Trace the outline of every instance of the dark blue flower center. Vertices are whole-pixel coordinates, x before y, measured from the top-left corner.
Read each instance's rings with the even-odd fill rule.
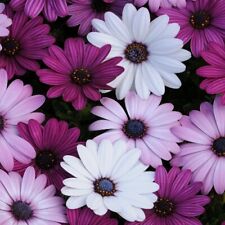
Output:
[[[92,4],[91,5],[92,9],[96,11],[98,13],[103,13],[109,11],[111,7],[111,4],[110,3],[106,3],[102,0],[92,0]]]
[[[86,69],[81,68],[79,69],[74,70],[74,71],[71,75],[72,81],[75,83],[79,85],[83,85],[89,83],[91,80],[91,76],[88,70]]]
[[[17,55],[20,50],[20,45],[18,41],[13,38],[9,37],[6,38],[2,40],[4,41],[1,42],[2,46],[2,50],[3,54],[4,54],[8,56],[13,56]]]
[[[3,116],[0,116],[0,130],[1,132],[4,128],[5,123],[4,120]]]
[[[211,17],[207,12],[203,11],[200,11],[193,13],[190,19],[190,22],[193,27],[197,29],[203,29],[209,26],[211,21]]]
[[[159,198],[157,202],[154,204],[154,208],[153,209],[155,213],[156,214],[160,217],[166,217],[172,215],[174,211],[175,207],[174,203],[167,199],[161,198]]]
[[[225,156],[225,137],[221,137],[217,139],[213,142],[213,144],[212,149],[215,154],[219,156]]]
[[[127,121],[123,128],[123,132],[127,135],[127,137],[135,139],[139,138],[143,138],[141,137],[145,136],[147,129],[145,125],[142,121],[138,120],[130,120],[128,121]]]
[[[31,218],[33,214],[33,212],[29,204],[26,203],[21,201],[16,201],[16,203],[15,201],[11,207],[12,213],[14,217],[18,220],[27,220]]]
[[[44,151],[39,151],[36,156],[35,161],[35,162],[39,169],[44,170],[49,170],[54,168],[58,163],[57,154],[56,156],[55,152],[48,150],[42,150]]]
[[[116,190],[115,187],[115,185],[110,179],[106,178],[102,178],[100,179],[99,179],[94,182],[94,186],[95,192],[96,192],[103,196],[113,196]]]
[[[134,42],[134,43],[128,45],[124,52],[127,59],[133,63],[138,64],[143,62],[147,60],[149,53],[147,49],[146,45],[145,45],[141,43]]]

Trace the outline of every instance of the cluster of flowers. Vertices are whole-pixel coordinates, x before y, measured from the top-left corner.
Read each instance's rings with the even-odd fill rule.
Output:
[[[204,206],[210,203],[208,195],[213,188],[218,195],[225,192],[225,98],[225,0],[77,0],[10,0],[6,5],[0,4],[0,190],[0,225],[118,225],[117,214],[125,220],[125,225],[202,225],[198,217],[205,212]],[[69,127],[69,123],[52,118],[47,118],[43,112],[35,112],[45,103],[45,95],[32,95],[33,87],[14,77],[23,75],[28,71],[34,71],[40,82],[49,86],[46,96],[50,99],[60,97],[77,111],[84,109],[89,101],[101,101],[91,109],[91,113],[100,119],[89,125],[89,131],[99,131],[93,140],[79,140],[81,130],[77,127]],[[192,110],[187,117],[176,111],[171,103],[160,103],[167,88],[177,89],[181,87],[181,82],[176,74],[184,72],[186,68],[183,62],[191,58],[191,53],[196,57],[201,57],[209,64],[197,69],[197,74],[204,78],[200,86],[209,94],[217,94],[213,103],[203,102],[200,106],[200,110]],[[51,34],[50,23],[67,16],[71,17],[66,21],[69,27],[79,26],[78,33],[80,37],[66,39],[63,47],[56,45],[57,41]],[[115,90],[116,98],[103,97],[104,93]],[[190,42],[190,52],[182,47]],[[156,19],[149,18],[154,14]],[[165,162],[170,160],[170,166]]]

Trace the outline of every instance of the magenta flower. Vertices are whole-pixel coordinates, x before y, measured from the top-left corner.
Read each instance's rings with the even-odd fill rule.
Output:
[[[50,28],[47,24],[43,24],[43,20],[40,16],[34,19],[29,19],[22,12],[20,13],[18,12],[13,15],[12,11],[7,7],[7,14],[12,20],[12,25],[9,30],[10,30],[10,35],[7,37],[0,40],[0,44],[2,45],[2,50],[0,53],[0,67],[5,68],[8,74],[9,80],[15,75],[22,75],[28,70],[35,71],[39,69],[39,65],[37,61],[41,59],[46,55],[47,51],[47,47],[51,46],[54,42],[54,38],[49,35]]]
[[[196,2],[190,1],[187,2],[187,7],[182,9],[172,8],[174,9],[162,9],[158,12],[161,14],[167,14],[170,18],[170,22],[174,22],[178,23],[181,27],[181,29],[177,37],[181,39],[186,43],[191,40],[191,51],[195,57],[199,57],[201,52],[207,48],[209,42],[213,41],[219,44],[224,45],[225,31],[225,22],[224,24],[225,16],[225,9],[223,0],[197,0]]]
[[[171,153],[178,153],[180,149],[177,142],[181,142],[179,138],[175,137],[170,130],[174,126],[178,124],[178,120],[183,116],[178,112],[173,111],[173,105],[169,103],[159,105],[162,98],[151,94],[147,100],[141,99],[138,95],[131,91],[125,98],[125,105],[127,113],[125,111],[119,103],[109,98],[102,98],[101,102],[103,106],[97,106],[92,109],[92,113],[97,116],[104,118],[91,124],[89,128],[91,131],[108,130],[93,139],[98,142],[104,139],[108,139],[112,141],[115,141],[120,139],[125,140],[130,148],[137,147],[142,151],[141,157],[142,163],[156,167],[163,164],[161,159],[170,160],[172,157]]]
[[[205,80],[201,82],[200,87],[205,90],[208,94],[222,94],[221,100],[224,105],[225,103],[225,66],[224,68],[225,62],[225,48],[215,43],[210,43],[207,50],[202,52],[201,55],[203,58],[209,65],[198,68],[196,72],[198,75],[205,78]]]
[[[208,194],[213,187],[213,186],[218,194],[223,194],[225,190],[225,179],[222,179],[225,169],[225,106],[221,104],[221,98],[217,96],[214,101],[213,105],[207,102],[202,103],[200,107],[200,111],[194,110],[190,112],[189,117],[186,116],[182,118],[181,123],[182,126],[179,126],[172,129],[173,133],[184,140],[190,143],[181,144],[181,152],[177,154],[172,161],[172,165],[184,167],[182,168],[186,169],[190,169],[193,173],[192,179],[194,182],[199,181],[203,182],[202,193]]]
[[[192,173],[188,170],[181,171],[177,167],[173,167],[168,173],[162,165],[156,169],[156,176],[155,178],[160,187],[159,191],[157,192],[158,200],[155,204],[153,210],[146,210],[146,218],[144,222],[140,223],[126,223],[126,225],[201,225],[202,223],[196,217],[204,213],[205,210],[203,206],[204,206],[210,202],[209,197],[202,195],[197,195],[201,188],[201,182],[192,183],[190,184]]]
[[[119,56],[106,61],[106,58],[109,53],[111,48],[108,44],[100,49],[89,44],[85,44],[83,40],[78,38],[76,39],[70,38],[65,41],[65,46],[63,50],[57,46],[53,46],[49,48],[49,56],[45,57],[43,61],[50,69],[42,69],[36,72],[40,79],[40,81],[46,84],[53,86],[49,90],[47,94],[48,98],[53,98],[62,96],[65,102],[72,102],[73,107],[77,110],[81,110],[86,106],[87,100],[97,101],[101,98],[100,89],[107,90],[111,89],[107,84],[113,80],[123,72],[123,68],[117,65],[121,59]]]
[[[19,135],[27,141],[32,145],[36,152],[34,159],[29,164],[15,163],[14,171],[23,172],[29,166],[33,166],[35,169],[37,174],[45,174],[47,177],[47,184],[54,184],[57,189],[61,189],[63,185],[62,182],[67,176],[67,173],[60,167],[60,163],[65,155],[72,155],[76,156],[76,151],[77,141],[81,131],[77,128],[73,128],[69,129],[67,123],[63,121],[58,121],[55,119],[51,119],[47,121],[46,126],[43,126],[35,120],[30,120],[28,124],[20,123],[19,122],[18,127]]]
[[[27,123],[30,119],[34,119],[40,122],[44,121],[44,116],[42,113],[34,112],[37,109],[44,103],[45,97],[41,95],[32,96],[32,87],[29,85],[24,85],[22,81],[18,80],[14,80],[7,88],[7,84],[8,80],[6,71],[0,68],[0,162],[4,169],[8,170],[12,170],[14,165],[14,159],[20,162],[24,163],[28,163],[35,157],[35,153],[34,149],[30,143],[19,137],[16,125],[20,122]]]
[[[121,15],[122,13],[123,8],[126,3],[132,2],[132,0],[69,0],[72,4],[68,6],[70,18],[67,22],[69,27],[80,25],[79,28],[78,33],[83,36],[87,34],[87,33],[91,31],[91,22],[93,18],[103,19],[104,17],[104,13],[108,11],[110,11],[118,15]]]
[[[63,205],[64,201],[61,197],[54,196],[56,192],[53,185],[46,187],[46,182],[47,180],[45,175],[35,176],[35,171],[32,167],[26,168],[26,170],[22,178],[17,172],[11,172],[8,174],[2,170],[0,170],[0,182],[1,200],[0,215],[1,213],[0,222],[1,225],[49,225],[57,225],[67,222],[65,214],[65,209]]]
[[[69,225],[118,225],[118,223],[115,219],[111,219],[108,214],[107,214],[100,216],[96,215],[93,211],[88,208],[81,208],[83,209],[79,209],[71,210],[67,209],[67,218],[68,216]]]
[[[37,17],[43,10],[43,13],[45,17],[48,21],[56,21],[57,17],[64,17],[68,15],[68,11],[67,4],[66,0],[12,0],[10,1],[10,5],[15,11],[19,11],[24,10],[26,15],[32,18],[33,18]]]

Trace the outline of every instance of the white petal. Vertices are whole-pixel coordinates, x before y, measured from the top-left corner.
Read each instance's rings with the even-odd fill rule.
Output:
[[[95,210],[99,208],[102,208],[103,206],[103,199],[101,195],[94,192],[92,193],[87,197],[86,202],[87,205],[90,209]]]
[[[75,209],[83,207],[86,203],[86,196],[81,196],[77,197],[71,197],[67,200],[66,204],[67,208],[71,209]]]

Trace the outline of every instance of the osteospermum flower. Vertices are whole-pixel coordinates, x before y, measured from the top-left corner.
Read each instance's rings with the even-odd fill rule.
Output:
[[[98,146],[94,141],[88,140],[86,146],[78,145],[77,149],[80,159],[72,156],[65,156],[61,166],[74,177],[63,180],[65,187],[62,188],[62,193],[70,198],[66,201],[66,204],[69,209],[76,209],[86,205],[98,215],[105,215],[108,209],[117,213],[122,217],[129,221],[142,221],[146,218],[142,208],[147,209],[153,208],[153,204],[157,199],[153,192],[158,191],[158,185],[153,182],[154,178],[154,172],[144,171],[147,167],[139,161],[140,153],[137,149],[129,149],[125,142],[121,141],[114,142],[113,144],[108,140],[103,140]]]
[[[19,123],[18,126],[19,135],[31,144],[34,148],[36,152],[34,159],[28,164],[18,163],[15,164],[14,170],[22,172],[29,166],[33,166],[38,174],[44,173],[47,177],[47,184],[54,184],[57,189],[61,189],[63,184],[62,181],[66,178],[67,174],[60,166],[60,163],[63,159],[63,155],[76,155],[76,151],[77,141],[79,137],[80,131],[77,127],[69,129],[67,123],[63,121],[59,121],[55,119],[51,119],[47,121],[46,126],[43,126],[35,120],[30,120],[28,124],[23,123]]]
[[[49,35],[50,28],[47,24],[43,24],[43,20],[40,16],[34,19],[30,19],[23,14],[22,12],[18,12],[13,15],[13,12],[7,7],[7,14],[12,20],[12,25],[10,28],[10,35],[7,37],[0,40],[0,44],[2,45],[2,50],[0,53],[0,67],[5,68],[8,74],[9,80],[15,75],[22,75],[28,70],[35,71],[40,68],[37,60],[42,59],[46,55],[47,51],[47,47],[51,46],[54,42],[54,38]]]
[[[2,3],[0,3],[0,37],[5,37],[9,35],[9,32],[8,27],[12,24],[12,20],[11,19],[6,16],[8,15],[3,14],[4,8],[5,10],[5,5]],[[2,50],[2,47],[0,43],[0,50]]]
[[[178,88],[182,85],[175,73],[179,73],[185,71],[185,65],[180,62],[187,60],[191,56],[189,52],[182,49],[184,43],[179,39],[174,38],[180,30],[178,24],[168,24],[169,18],[168,16],[160,16],[150,23],[150,16],[149,11],[145,8],[141,8],[138,10],[131,4],[126,4],[123,10],[122,20],[114,14],[110,12],[104,14],[105,21],[97,19],[93,19],[93,26],[98,32],[92,32],[88,34],[87,39],[93,44],[99,47],[109,43],[112,47],[109,57],[119,56],[124,57],[120,64],[126,69],[121,75],[108,85],[116,88],[116,94],[118,99],[122,99],[126,96],[130,89],[135,89],[140,97],[146,99],[152,91],[155,95],[163,95],[165,91],[165,86],[172,88]]]
[[[19,11],[24,10],[25,14],[30,17],[33,18],[37,17],[43,10],[44,17],[49,21],[55,21],[59,15],[59,17],[64,17],[68,15],[67,1],[65,0],[17,0],[11,0],[10,3],[10,5],[14,10]]]
[[[151,210],[146,210],[146,220],[142,223],[126,223],[126,225],[190,225],[203,225],[196,217],[204,213],[205,210],[203,206],[209,203],[210,199],[206,196],[197,194],[201,188],[201,182],[190,183],[192,173],[188,170],[180,171],[178,168],[174,167],[168,172],[166,170],[163,166],[159,166],[156,171],[156,181],[160,187],[159,191],[156,193],[158,197],[158,201],[154,204],[154,208]]]
[[[225,103],[225,66],[224,68],[225,62],[225,49],[219,45],[215,43],[210,43],[207,50],[202,52],[201,55],[203,58],[209,65],[204,66],[197,69],[196,73],[200,76],[205,78],[205,80],[201,82],[200,87],[205,90],[208,94],[222,94],[222,96],[221,100],[224,105]]]
[[[207,194],[214,187],[217,193],[220,194],[224,193],[225,189],[225,179],[222,179],[225,168],[225,106],[221,104],[221,98],[217,96],[214,101],[213,105],[207,102],[202,103],[200,107],[200,111],[194,110],[190,112],[189,117],[184,117],[181,121],[182,126],[176,127],[172,130],[176,135],[189,143],[181,145],[181,150],[172,161],[172,165],[180,166],[185,169],[189,169],[193,171],[192,181],[203,181],[203,186],[202,191]]]
[[[87,34],[91,29],[92,25],[91,24],[92,19],[97,18],[101,19],[104,17],[104,13],[108,11],[111,11],[119,15],[121,15],[124,5],[129,2],[132,2],[132,0],[69,0],[72,4],[68,6],[69,14],[71,16],[67,23],[69,27],[80,25],[79,28],[78,33],[83,36]]]
[[[14,165],[14,159],[20,162],[29,163],[35,156],[35,151],[31,144],[26,141],[18,136],[18,132],[16,126],[20,122],[27,123],[30,119],[34,119],[40,122],[44,121],[44,114],[36,112],[32,112],[37,109],[44,103],[45,97],[41,95],[32,96],[32,87],[29,85],[24,85],[21,80],[14,80],[7,88],[7,75],[6,70],[0,69],[0,162],[5,170],[12,170]]]
[[[197,0],[196,2],[188,1],[186,7],[182,9],[176,9],[178,8],[170,9],[162,9],[158,12],[161,14],[166,14],[170,17],[170,22],[174,22],[180,24],[181,29],[177,37],[181,39],[186,43],[191,40],[190,46],[192,52],[195,57],[199,57],[201,52],[207,48],[209,42],[215,42],[219,44],[224,45],[223,40],[225,36],[225,24],[223,23],[224,19],[225,10],[224,5],[224,0]]]
[[[166,160],[170,160],[172,157],[171,153],[175,153],[179,152],[179,147],[176,143],[180,141],[169,129],[177,124],[182,115],[178,112],[173,111],[173,105],[169,103],[160,105],[161,97],[151,95],[147,100],[143,100],[133,92],[130,92],[125,99],[125,103],[126,111],[121,107],[119,103],[109,98],[102,98],[101,102],[103,106],[97,106],[92,109],[93,114],[104,119],[102,120],[98,120],[90,125],[89,129],[93,131],[108,130],[101,134],[94,139],[98,142],[105,138],[113,141],[121,139],[125,140],[131,148],[136,147],[142,150],[141,159],[143,163],[156,167],[162,164],[162,159]]]
[[[105,60],[110,50],[110,46],[108,45],[99,49],[89,44],[85,44],[83,40],[79,38],[76,39],[70,38],[65,41],[65,46],[63,50],[57,46],[53,46],[49,48],[49,55],[43,59],[44,63],[51,69],[43,69],[36,72],[40,78],[40,81],[52,86],[46,95],[50,98],[62,96],[66,102],[72,102],[73,107],[77,110],[80,110],[84,108],[88,99],[95,101],[97,101],[101,98],[100,89],[107,90],[112,89],[107,84],[123,72],[123,68],[117,65],[121,59],[120,57],[116,57],[109,60]]]
[[[77,209],[71,210],[67,209],[67,215],[69,223],[69,225],[118,225],[118,222],[114,219],[110,218],[109,215],[106,214],[101,216],[97,216],[97,215],[93,213],[93,211],[87,208],[83,208],[81,209]]]
[[[65,209],[63,205],[64,201],[62,198],[55,196],[55,189],[53,185],[46,187],[46,182],[47,180],[45,175],[35,176],[35,171],[32,167],[26,168],[26,170],[22,178],[17,172],[11,172],[8,174],[2,170],[0,170],[0,180],[1,202],[0,213],[1,215],[0,220],[0,224],[4,225],[25,225],[45,225],[66,223]]]

